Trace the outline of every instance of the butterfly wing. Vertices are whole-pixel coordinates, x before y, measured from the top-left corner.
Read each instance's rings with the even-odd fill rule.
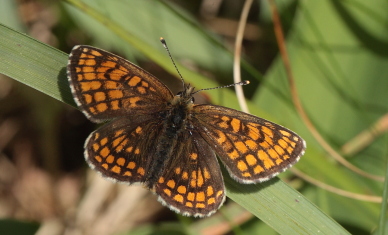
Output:
[[[195,132],[185,132],[181,136],[172,156],[166,164],[166,167],[154,188],[155,193],[159,196],[158,200],[171,209],[186,216],[191,216],[200,217],[209,216],[215,212],[223,203],[225,199],[225,189],[220,167],[214,152],[201,136]]]
[[[273,177],[287,169],[297,162],[304,153],[305,147],[305,141],[295,133],[281,126],[261,118],[235,110],[220,106],[210,105],[195,105],[193,109],[193,120],[194,126],[205,140],[209,143],[225,165],[232,177],[242,183],[253,183],[265,181]]]
[[[73,95],[77,104],[82,111],[91,121],[100,122],[118,117],[122,117],[130,115],[136,115],[147,114],[151,112],[156,112],[163,109],[169,100],[173,99],[173,95],[169,89],[155,77],[141,68],[118,56],[106,51],[96,48],[88,46],[75,46],[70,53],[67,69],[68,78]]]
[[[113,121],[103,126],[91,133],[85,143],[85,158],[91,168],[100,172],[103,176],[112,180],[131,184],[134,183],[145,183],[153,158],[152,153],[156,152],[154,141],[158,141],[158,131],[159,125],[148,120],[144,120],[140,118],[133,117],[131,120],[124,118]]]

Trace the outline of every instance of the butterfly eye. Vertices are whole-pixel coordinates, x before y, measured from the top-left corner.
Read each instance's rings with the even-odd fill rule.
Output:
[[[195,98],[193,97],[191,97],[191,102],[194,103],[195,102]]]
[[[177,96],[181,97],[183,93],[181,90],[180,92],[178,92],[176,96]]]

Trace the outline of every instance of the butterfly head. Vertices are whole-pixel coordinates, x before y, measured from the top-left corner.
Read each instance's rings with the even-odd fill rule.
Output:
[[[184,88],[183,91],[178,92],[176,96],[175,95],[175,99],[177,99],[187,104],[194,103],[194,99],[193,94],[195,93],[194,91],[195,87],[194,87],[189,84],[184,84]]]

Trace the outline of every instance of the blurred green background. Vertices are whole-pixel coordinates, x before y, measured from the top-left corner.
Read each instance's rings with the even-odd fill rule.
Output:
[[[315,234],[321,230],[324,235],[329,223],[338,234],[346,234],[332,219],[352,234],[384,234],[381,229],[386,223],[386,208],[380,202],[386,187],[382,181],[368,178],[357,174],[335,161],[313,137],[293,106],[285,70],[277,46],[271,12],[268,1],[254,1],[250,9],[243,45],[242,79],[252,81],[244,90],[249,103],[250,112],[290,128],[302,136],[307,142],[307,152],[295,167],[316,180],[343,190],[364,195],[367,201],[346,197],[309,183],[288,171],[280,176],[289,186],[276,179],[259,186],[238,186],[225,175],[230,199],[215,216],[203,220],[178,216],[158,203],[155,196],[140,187],[113,184],[103,180],[86,166],[83,155],[83,142],[96,126],[88,121],[74,106],[65,76],[66,56],[74,45],[84,44],[96,46],[120,55],[137,64],[158,77],[176,93],[182,85],[158,38],[165,38],[184,78],[198,88],[206,88],[233,83],[233,50],[237,27],[244,2],[235,0],[169,1],[143,0],[82,1],[6,0],[0,2],[0,73],[5,74],[0,76],[0,233],[26,234],[188,234]],[[347,161],[364,171],[383,178],[386,173],[388,144],[387,137],[388,122],[386,116],[388,109],[388,2],[381,0],[303,1],[285,0],[275,2],[281,19],[293,74],[302,104],[317,130],[333,148],[345,156]],[[200,93],[195,100],[223,105],[238,109],[237,99],[230,88]],[[371,133],[370,139],[353,140],[360,133]],[[303,195],[300,199],[296,198],[297,193],[287,186],[293,187]],[[294,227],[283,223],[293,217]],[[322,221],[314,219],[317,214],[322,215]],[[271,207],[284,208],[284,212],[277,211]],[[317,221],[300,222],[310,218]],[[344,145],[353,146],[350,152]]]

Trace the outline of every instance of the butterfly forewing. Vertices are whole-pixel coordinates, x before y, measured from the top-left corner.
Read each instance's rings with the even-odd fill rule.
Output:
[[[295,164],[304,153],[305,143],[303,139],[293,132],[281,126],[258,117],[235,110],[220,106],[210,105],[194,105],[193,118],[194,126],[199,129],[202,136],[213,148],[222,161],[226,166],[230,174],[238,181],[242,183],[253,183],[265,181],[275,176]]]
[[[219,165],[214,152],[201,136],[197,133],[192,133],[186,132],[180,140],[174,150],[180,153],[167,161],[162,174],[155,186],[155,191],[161,202],[177,212],[187,216],[194,216],[199,217],[208,216],[214,213],[222,204],[225,199],[225,190],[222,176]]]
[[[99,122],[118,117],[122,117],[130,115],[136,115],[158,111],[164,109],[167,102],[173,98],[173,95],[167,87],[152,75],[135,65],[124,59],[106,51],[88,46],[75,46],[71,52],[67,69],[69,82],[77,104],[86,116],[91,120],[95,122]]]

